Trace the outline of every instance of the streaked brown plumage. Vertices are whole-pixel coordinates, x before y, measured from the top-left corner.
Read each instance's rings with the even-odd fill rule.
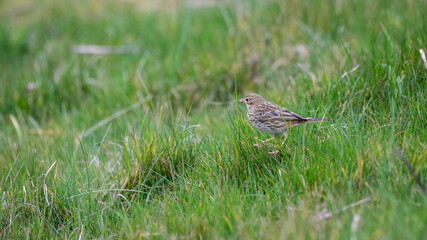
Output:
[[[243,98],[238,101],[246,104],[248,110],[247,117],[254,127],[261,131],[277,135],[282,134],[287,135],[287,130],[291,127],[297,126],[308,122],[329,121],[329,120],[318,118],[305,118],[273,103],[269,102],[265,100],[259,95],[252,93]]]

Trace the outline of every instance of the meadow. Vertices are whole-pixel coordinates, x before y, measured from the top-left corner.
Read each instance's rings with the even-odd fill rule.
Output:
[[[422,60],[421,48],[427,53],[427,3],[422,0],[390,1],[291,0],[243,1],[89,1],[18,0],[0,2],[0,238],[5,239],[115,239],[423,239],[427,234],[427,63]],[[246,107],[235,100],[252,91],[305,117],[326,117],[333,122],[312,123],[292,128],[285,144],[279,139],[262,144],[271,135],[257,132],[246,119]],[[93,54],[80,49],[86,45],[106,46],[104,54]],[[280,150],[277,155],[267,154],[273,149]]]

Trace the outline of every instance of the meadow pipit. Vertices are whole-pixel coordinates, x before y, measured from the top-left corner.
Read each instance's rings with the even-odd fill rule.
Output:
[[[265,100],[259,95],[252,93],[243,98],[238,101],[245,103],[248,109],[247,116],[252,125],[257,129],[261,131],[276,135],[283,134],[285,138],[282,144],[286,141],[288,128],[296,126],[309,122],[328,121],[330,120],[319,118],[306,118],[302,117],[297,114],[290,111],[273,103],[269,102]],[[274,137],[263,142],[265,143],[277,137]]]

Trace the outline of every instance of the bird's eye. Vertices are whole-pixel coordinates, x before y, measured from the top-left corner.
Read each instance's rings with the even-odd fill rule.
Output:
[[[250,101],[246,98],[246,100],[245,98],[246,102]]]

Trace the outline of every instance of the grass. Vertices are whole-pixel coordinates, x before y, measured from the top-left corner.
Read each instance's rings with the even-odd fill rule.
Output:
[[[199,6],[174,1],[172,6],[145,10],[146,5],[135,2],[64,1],[59,2],[46,0],[41,3],[19,0],[0,4],[0,184],[0,238],[187,238],[396,239],[422,239],[427,233],[427,199],[424,191],[427,173],[427,117],[426,72],[418,50],[426,48],[426,3],[420,0],[390,1],[246,1]],[[255,92],[303,116],[333,118],[333,123],[314,123],[292,129],[286,143],[281,147],[282,138],[258,148],[252,146],[270,137],[254,130],[247,121],[244,107],[237,104],[236,99],[250,92]],[[139,49],[135,54],[81,55],[72,52],[73,46],[81,44],[128,46]],[[281,150],[275,157],[267,153],[274,148]]]

